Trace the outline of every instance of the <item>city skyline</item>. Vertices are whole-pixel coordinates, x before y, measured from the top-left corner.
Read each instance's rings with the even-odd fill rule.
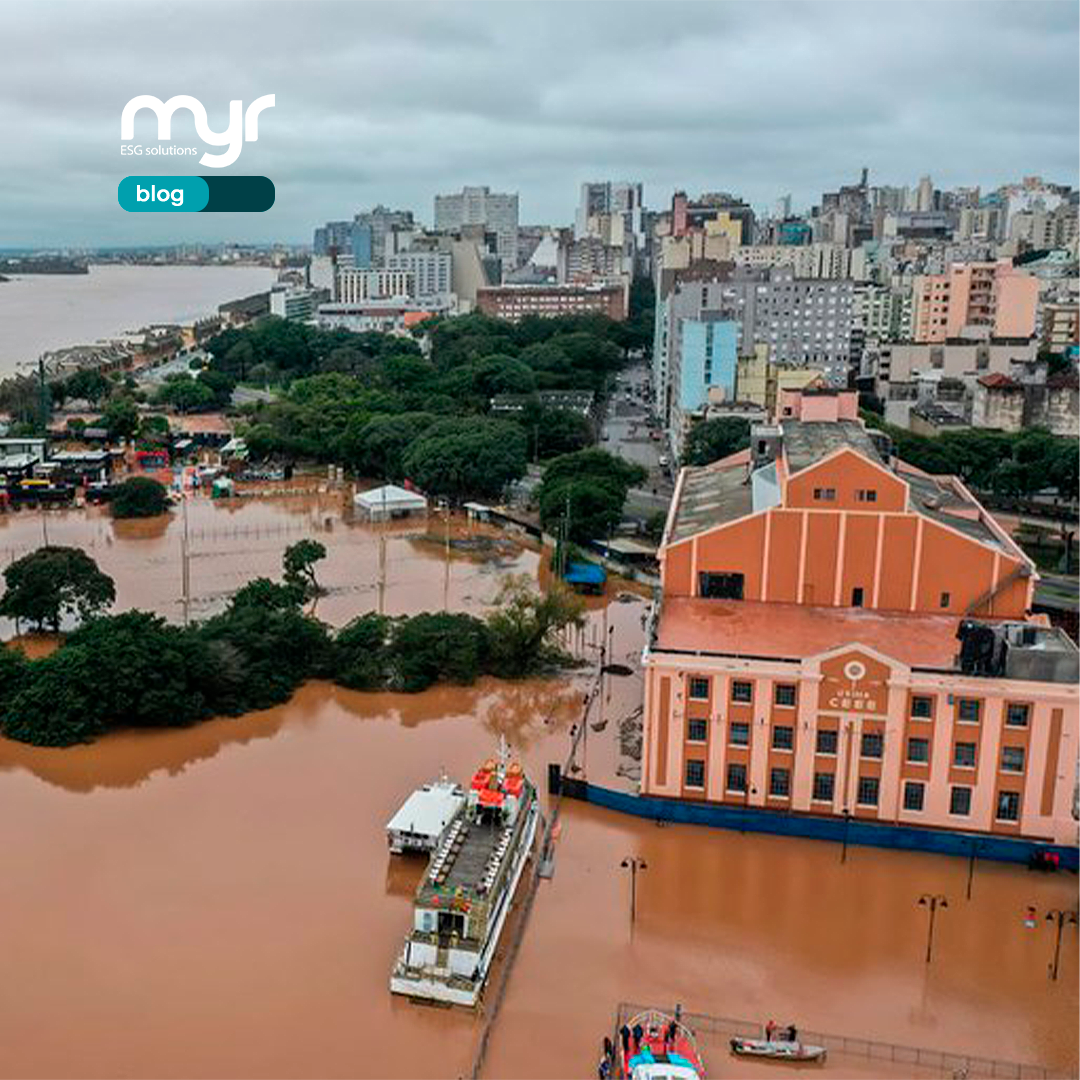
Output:
[[[665,208],[673,192],[732,191],[762,209],[790,192],[798,209],[870,168],[872,184],[913,185],[928,172],[940,188],[977,184],[986,189],[1039,173],[1052,182],[1075,183],[1077,111],[1077,8],[1055,2],[934,5],[932,25],[920,18],[920,5],[884,3],[864,7],[807,1],[793,4],[574,5],[572,19],[553,19],[551,4],[479,5],[214,5],[215,35],[208,39],[190,12],[179,27],[171,6],[108,4],[63,5],[5,6],[0,19],[13,58],[0,100],[0,137],[17,152],[18,170],[0,189],[0,248],[310,240],[313,226],[379,203],[411,209],[429,224],[434,196],[477,184],[520,195],[522,224],[571,224],[580,182],[607,179],[641,181],[650,208]],[[267,215],[150,219],[125,215],[116,204],[115,185],[127,173],[200,172],[196,159],[120,157],[119,114],[131,96],[190,94],[204,101],[212,128],[222,128],[227,101],[274,93],[277,101],[231,171],[271,176],[278,202]],[[190,117],[180,113],[174,127],[174,146],[199,145]],[[276,58],[276,41],[302,42],[285,65]],[[152,118],[144,112],[136,125],[136,139],[153,141]]]

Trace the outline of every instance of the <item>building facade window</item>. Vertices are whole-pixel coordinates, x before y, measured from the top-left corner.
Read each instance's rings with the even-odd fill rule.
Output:
[[[835,501],[836,493],[834,488],[814,488],[814,499],[817,501]]]
[[[731,685],[731,701],[738,703],[751,703],[753,699],[753,684],[745,681],[733,681]]]
[[[877,493],[876,489],[858,489],[856,493],[856,501],[872,503],[877,501]]]
[[[964,786],[952,786],[950,794],[950,814],[960,816],[966,816],[970,814],[971,796],[971,788]]]
[[[996,816],[997,820],[1015,822],[1019,821],[1020,803],[1020,796],[1018,792],[1008,791],[998,792],[997,801]]]
[[[1027,727],[1029,722],[1029,717],[1030,707],[1026,704],[1008,703],[1006,710],[1006,725],[1013,727]]]
[[[787,797],[790,793],[790,771],[785,768],[773,768],[770,770],[769,793],[771,797]]]
[[[685,771],[685,787],[704,788],[705,772],[705,765],[704,761],[693,759],[686,760]]]
[[[980,718],[980,710],[981,702],[977,699],[965,699],[958,700],[957,712],[958,720],[963,723],[978,723]]]
[[[774,726],[772,733],[772,745],[773,749],[789,751],[793,749],[793,727],[784,725]]]
[[[903,797],[903,808],[908,811],[922,811],[924,803],[924,783],[915,781],[905,781]]]
[[[976,744],[969,742],[957,742],[954,746],[954,764],[957,767],[968,768],[974,768],[976,764]]]
[[[838,738],[838,734],[836,730],[822,729],[816,733],[816,750],[817,754],[835,755],[837,752]]]
[[[860,777],[858,782],[857,795],[857,804],[864,806],[878,806],[880,782],[878,777]]]
[[[867,758],[880,759],[883,755],[883,750],[884,742],[882,733],[872,732],[867,732],[862,735],[861,740],[861,756]]]
[[[744,598],[744,575],[739,573],[723,573],[701,572],[699,576],[699,593],[702,598],[716,598],[740,600]]]
[[[939,605],[941,609],[946,609],[950,606],[951,600],[951,594],[947,591],[943,591],[940,595]]]
[[[864,589],[861,587],[854,587],[852,591],[851,607],[862,607],[864,602]]]
[[[747,722],[731,722],[729,726],[729,741],[732,745],[739,746],[745,746],[749,745],[750,726]]]
[[[907,749],[907,762],[922,764],[929,762],[929,739],[917,737],[908,738]]]
[[[925,696],[913,696],[911,700],[911,717],[919,719],[931,719],[933,715],[933,705],[932,698]]]
[[[747,792],[747,774],[746,765],[739,763],[733,763],[728,765],[727,770],[727,781],[726,786],[728,792],[743,793]]]
[[[689,681],[689,698],[697,700],[708,700],[710,691],[710,682],[709,678],[693,677]]]
[[[812,797],[814,801],[833,802],[835,787],[835,774],[828,772],[818,772],[814,774],[813,782]]]
[[[1020,746],[1006,746],[1002,748],[1001,769],[1006,772],[1015,772],[1022,773],[1024,770],[1025,754],[1024,748]]]
[[[774,702],[777,706],[786,707],[794,707],[796,704],[796,687],[792,684],[776,684],[774,691]]]
[[[708,722],[703,719],[690,719],[688,722],[687,739],[692,742],[703,742],[707,741],[708,731]]]

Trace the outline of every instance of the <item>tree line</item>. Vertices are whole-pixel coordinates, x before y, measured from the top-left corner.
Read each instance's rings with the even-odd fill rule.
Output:
[[[400,481],[407,477],[433,495],[496,497],[509,482],[523,476],[528,459],[543,460],[592,445],[594,434],[590,418],[571,411],[544,407],[535,393],[547,390],[583,390],[603,394],[631,348],[642,348],[647,330],[597,315],[556,318],[527,318],[516,324],[476,314],[433,318],[422,325],[425,349],[414,339],[377,333],[358,334],[269,319],[242,330],[228,330],[209,341],[210,369],[235,380],[276,384],[284,390],[279,400],[247,406],[246,443],[255,457],[277,456],[343,463],[360,474]],[[491,399],[500,394],[523,395],[524,408],[504,415],[491,414]]]
[[[234,595],[223,613],[187,628],[141,610],[107,615],[116,593],[112,581],[78,548],[43,547],[5,569],[6,592],[0,602],[0,614],[57,630],[65,621],[80,624],[49,657],[30,661],[19,650],[0,648],[0,731],[9,738],[44,746],[64,746],[89,741],[115,728],[185,726],[213,716],[231,716],[283,703],[307,679],[324,678],[351,689],[417,692],[441,681],[467,685],[483,674],[513,679],[546,672],[567,661],[558,643],[559,630],[582,622],[581,602],[559,587],[538,594],[524,577],[508,579],[486,619],[462,613],[425,613],[406,618],[366,613],[336,632],[303,610],[306,602],[320,591],[313,567],[326,553],[317,541],[302,541],[285,552],[283,581],[255,578]]]

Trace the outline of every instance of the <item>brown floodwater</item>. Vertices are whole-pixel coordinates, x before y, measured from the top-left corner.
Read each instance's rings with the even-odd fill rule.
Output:
[[[383,825],[407,794],[443,769],[464,780],[504,734],[542,788],[548,762],[563,759],[591,674],[584,670],[566,678],[433,689],[420,695],[364,694],[311,682],[283,707],[184,729],[117,733],[90,745],[52,751],[0,741],[0,959],[0,1075],[7,1077],[456,1077],[468,1074],[483,1019],[466,1012],[416,1006],[388,994],[388,973],[405,935],[421,863],[388,856]],[[554,877],[541,885],[488,1054],[484,1075],[514,1077],[594,1076],[597,1048],[622,1000],[737,1018],[776,1019],[830,1032],[1043,1064],[1076,1072],[1077,934],[1067,927],[1059,982],[1047,979],[1052,929],[1024,930],[1023,909],[1074,906],[1077,880],[980,862],[968,903],[965,860],[851,847],[844,866],[833,844],[650,823],[567,801],[562,810]],[[345,522],[332,495],[225,506],[198,499],[189,506],[194,614],[217,610],[230,592],[256,573],[276,574],[282,549],[309,530],[328,545],[318,614],[337,625],[378,604],[380,532]],[[179,519],[123,526],[92,510],[48,514],[50,541],[84,544],[117,580],[118,606],[136,604],[179,617]],[[640,703],[641,602],[590,601],[588,627],[567,641],[583,657],[595,657],[604,636],[633,674],[609,679],[588,720],[588,776],[614,783],[619,725]],[[386,610],[395,613],[442,607],[447,561],[444,548],[415,525],[387,530]],[[518,544],[511,553],[450,556],[449,606],[482,612],[508,572],[546,573],[540,554]],[[703,1042],[710,1076],[778,1075],[789,1068],[733,1061],[720,1041]],[[0,518],[0,548],[34,547],[40,514]],[[921,892],[945,893],[951,906],[939,914],[932,965],[924,964],[926,914],[915,902]],[[639,877],[637,920],[631,934],[625,856],[637,854],[649,864]],[[901,1075],[857,1060],[836,1060],[820,1073],[839,1076]]]

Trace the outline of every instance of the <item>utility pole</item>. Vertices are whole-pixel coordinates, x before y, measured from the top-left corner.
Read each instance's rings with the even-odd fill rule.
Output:
[[[44,354],[40,354],[38,364],[39,390],[39,416],[42,434],[44,435],[48,428],[49,414],[49,396],[45,378],[45,369]]]
[[[444,597],[443,608],[444,612],[448,611],[448,604],[450,577],[450,508],[448,502],[444,511],[444,528],[445,550],[444,573]]]
[[[181,542],[182,552],[182,577],[183,611],[184,626],[188,626],[190,621],[190,551],[188,521],[188,510],[186,494],[181,490],[181,496],[183,500],[182,507],[183,526]]]
[[[636,875],[639,870],[643,871],[647,869],[647,865],[644,860],[635,856],[623,858],[620,867],[630,869],[631,875],[631,890],[630,917],[631,927],[632,929],[636,919]]]
[[[1050,967],[1050,979],[1056,981],[1058,977],[1061,946],[1064,925],[1069,924],[1078,924],[1078,913],[1074,911],[1066,911],[1058,909],[1051,909],[1046,916],[1047,922],[1056,922],[1056,941],[1053,961]]]
[[[947,899],[944,895],[922,894],[917,902],[918,906],[927,907],[929,914],[927,947],[925,961],[928,965],[931,960],[934,928],[936,912],[939,907],[943,909],[948,907]]]
[[[970,901],[972,893],[972,884],[977,854],[981,847],[981,842],[972,837],[971,841],[966,891],[966,899]]]

